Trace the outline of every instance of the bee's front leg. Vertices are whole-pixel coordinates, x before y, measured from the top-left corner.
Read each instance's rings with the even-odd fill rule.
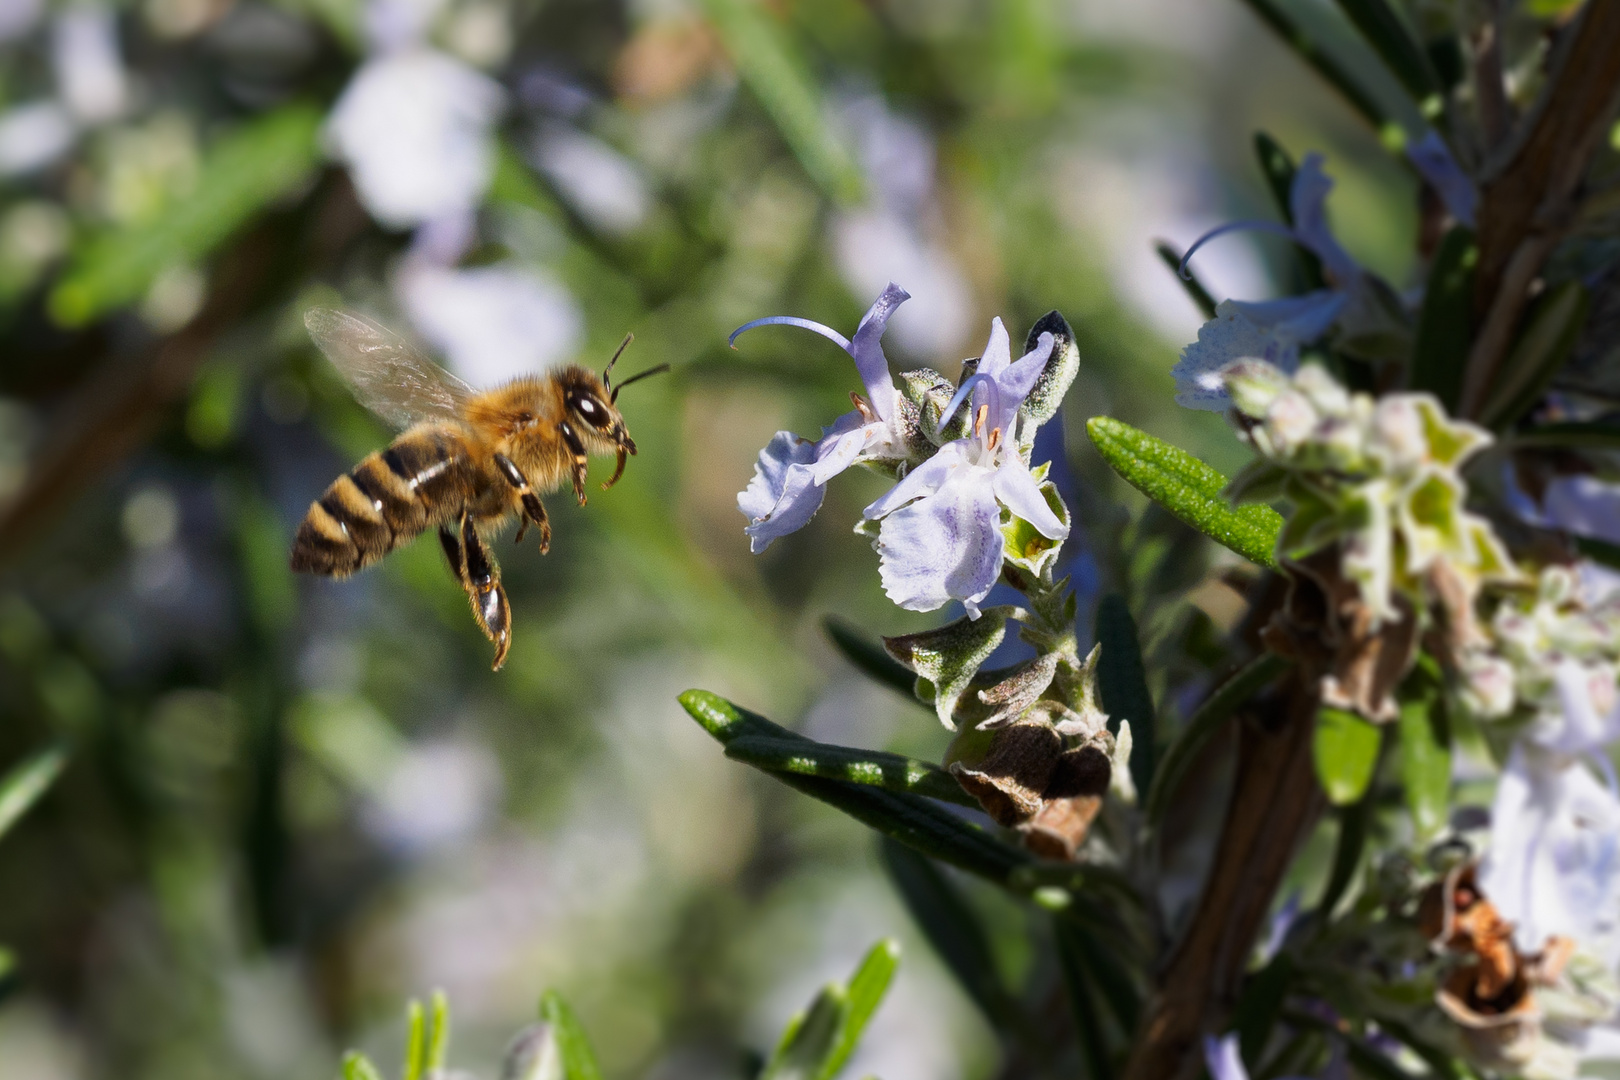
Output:
[[[469,598],[475,619],[482,630],[496,647],[492,670],[498,670],[503,665],[510,643],[510,607],[500,579],[498,563],[478,535],[471,518],[463,513],[460,523],[460,538],[448,527],[440,529],[440,539]]]
[[[558,433],[569,448],[573,456],[572,469],[572,483],[578,502],[582,507],[586,502],[585,485],[588,462],[588,458],[583,442],[569,424],[565,421],[558,425]]]
[[[549,550],[551,531],[548,518],[542,502],[519,467],[507,455],[496,453],[494,459],[497,468],[519,496],[522,512],[522,522],[516,539],[520,542],[529,524],[534,523],[540,535],[540,552],[545,555]]]

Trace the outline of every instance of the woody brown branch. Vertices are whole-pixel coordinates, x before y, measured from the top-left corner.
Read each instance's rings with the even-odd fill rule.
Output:
[[[1590,0],[1565,35],[1548,86],[1519,134],[1505,142],[1485,172],[1479,216],[1479,250],[1474,297],[1477,331],[1465,372],[1460,414],[1477,418],[1505,357],[1545,261],[1574,219],[1586,170],[1620,102],[1620,0]]]
[[[1210,875],[1184,937],[1163,969],[1124,1073],[1124,1080],[1185,1080],[1196,1074],[1200,1036],[1213,1029],[1231,1008],[1248,955],[1281,880],[1298,847],[1322,813],[1324,799],[1312,765],[1312,738],[1319,697],[1313,682],[1297,669],[1270,697],[1257,702],[1240,724],[1238,763],[1232,795]]]

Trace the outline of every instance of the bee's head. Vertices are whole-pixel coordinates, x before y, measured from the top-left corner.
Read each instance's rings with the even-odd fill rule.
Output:
[[[616,406],[618,394],[623,387],[648,375],[668,370],[667,364],[633,376],[616,387],[612,385],[610,377],[613,366],[633,338],[628,334],[600,376],[583,368],[571,367],[561,373],[560,378],[569,424],[589,449],[598,453],[616,453],[617,469],[603,487],[610,487],[621,477],[628,456],[636,454],[637,449]]]

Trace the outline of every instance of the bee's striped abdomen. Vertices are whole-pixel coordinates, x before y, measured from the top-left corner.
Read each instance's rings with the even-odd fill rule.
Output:
[[[468,460],[460,437],[441,429],[423,429],[402,434],[388,449],[367,456],[349,473],[338,477],[306,514],[295,537],[291,559],[292,570],[342,577],[369,565],[437,522],[458,516],[471,491]]]

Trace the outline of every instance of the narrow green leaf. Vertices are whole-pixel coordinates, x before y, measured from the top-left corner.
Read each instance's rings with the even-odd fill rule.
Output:
[[[1511,423],[1536,403],[1573,349],[1590,307],[1590,294],[1579,281],[1570,280],[1553,287],[1537,301],[1516,343],[1503,365],[1492,393],[1480,415],[1486,427],[1496,428]]]
[[[889,791],[844,781],[791,773],[769,772],[779,781],[838,809],[874,829],[934,858],[1003,884],[1015,869],[1034,860],[1028,853],[1008,845],[928,799],[915,794]],[[803,740],[807,745],[815,745],[764,718],[707,691],[689,690],[680,696],[681,705],[721,743],[729,743],[744,735],[762,735]]]
[[[1326,1033],[1344,1043],[1350,1064],[1370,1080],[1418,1080],[1415,1076],[1407,1072],[1361,1038],[1343,1030],[1333,1021],[1295,1009],[1284,1009],[1280,1018],[1292,1026]]]
[[[67,751],[64,747],[54,746],[37,752],[25,761],[12,769],[0,781],[0,836],[4,835],[38,800],[52,785],[66,763]]]
[[[1566,447],[1580,449],[1620,450],[1620,424],[1611,420],[1585,423],[1575,422],[1548,424],[1518,431],[1511,435],[1508,440],[1514,448],[1549,447]]]
[[[743,80],[763,106],[811,178],[834,200],[845,205],[860,201],[865,183],[853,160],[826,123],[819,93],[809,72],[794,51],[786,33],[764,4],[751,0],[702,0],[702,4]]]
[[[1425,115],[1437,115],[1443,105],[1439,80],[1426,54],[1405,22],[1385,0],[1338,0],[1339,7],[1360,32]]]
[[[830,778],[900,792],[907,792],[978,809],[979,802],[966,792],[951,774],[933,764],[891,753],[825,744],[800,738],[787,739],[745,734],[733,740],[725,749],[726,756],[764,770]]]
[[[1288,952],[1278,952],[1265,966],[1245,979],[1242,992],[1233,1013],[1232,1024],[1239,1034],[1241,1055],[1245,1061],[1258,1061],[1269,1040],[1281,1007],[1293,980],[1295,966]]]
[[[1297,171],[1295,162],[1279,142],[1265,131],[1257,131],[1253,138],[1255,152],[1268,188],[1280,215],[1288,225],[1293,226],[1291,194],[1293,182]]]
[[[1573,540],[1578,551],[1583,556],[1610,568],[1620,569],[1620,546],[1606,541],[1580,536],[1573,536]]]
[[[1087,433],[1105,460],[1127,482],[1171,511],[1176,517],[1253,562],[1266,567],[1276,567],[1275,548],[1284,518],[1269,506],[1255,504],[1233,507],[1222,493],[1228,478],[1188,453],[1111,417],[1099,416],[1087,421]]]
[[[828,616],[823,624],[828,636],[840,653],[853,665],[876,681],[900,693],[913,702],[917,701],[915,694],[916,675],[894,660],[877,642],[869,640],[856,628],[835,616]]]
[[[363,1054],[357,1051],[350,1051],[343,1056],[342,1069],[343,1080],[382,1080],[381,1072]]]
[[[1305,32],[1298,19],[1281,0],[1244,0],[1254,13],[1329,84],[1342,94],[1354,110],[1376,130],[1382,131],[1391,121],[1387,112],[1345,62]]]
[[[1088,984],[1095,989],[1094,1002],[1096,1007],[1112,1016],[1119,1031],[1129,1034],[1136,1031],[1143,999],[1143,989],[1133,976],[1134,965],[1128,963],[1120,956],[1117,948],[1120,938],[1102,927],[1095,915],[1082,909],[1064,911],[1057,919],[1067,926],[1068,943],[1084,965]]]
[[[402,1070],[402,1080],[423,1080],[425,1069],[426,1037],[423,1007],[418,1000],[412,999],[407,1006],[407,1040],[405,1058]]]
[[[1443,238],[1435,254],[1426,289],[1411,364],[1409,384],[1414,390],[1432,392],[1453,413],[1458,403],[1471,338],[1474,269],[1478,258],[1478,247],[1473,231],[1463,226],[1454,226]]]
[[[1114,1073],[1098,1011],[1097,994],[1088,977],[1085,951],[1080,928],[1074,921],[1059,917],[1054,920],[1054,934],[1060,969],[1070,1003],[1078,1043],[1087,1068],[1088,1080],[1112,1080]]]
[[[1154,782],[1147,795],[1146,808],[1149,823],[1156,823],[1160,820],[1177,788],[1205,745],[1221,728],[1237,709],[1292,666],[1291,661],[1271,653],[1265,653],[1253,660],[1216,689],[1188,720],[1179,736],[1168,746],[1157,768]]]
[[[1318,910],[1324,921],[1331,919],[1334,911],[1352,883],[1360,867],[1369,831],[1373,807],[1370,798],[1364,798],[1352,804],[1338,809],[1339,829],[1332,866]]]
[[[446,1068],[450,1034],[450,1022],[448,1000],[443,991],[435,989],[430,998],[429,1028],[425,1059],[426,1076],[433,1077]]]
[[[1313,746],[1313,754],[1317,775],[1330,802],[1339,807],[1358,801],[1366,791],[1374,773],[1382,736],[1381,728],[1350,712],[1333,708],[1322,708],[1318,714]]]
[[[1095,640],[1102,646],[1098,669],[1098,685],[1103,709],[1109,714],[1109,728],[1117,734],[1120,720],[1129,721],[1133,738],[1130,770],[1137,792],[1150,791],[1155,768],[1156,742],[1155,708],[1148,686],[1135,623],[1123,596],[1108,593],[1099,603],[1095,623]]]
[[[550,1025],[554,1033],[566,1080],[602,1080],[599,1066],[585,1031],[564,999],[556,991],[547,991],[541,999],[540,1010],[541,1020]]]
[[[1258,130],[1254,136],[1254,147],[1261,170],[1282,219],[1291,227],[1294,223],[1292,200],[1292,189],[1297,171],[1296,163],[1281,144],[1266,132]],[[1301,279],[1297,284],[1302,292],[1322,288],[1325,284],[1320,259],[1313,253],[1295,244],[1291,257],[1300,270]]]
[[[160,273],[171,268],[195,265],[269,204],[302,186],[314,172],[318,159],[317,133],[323,112],[309,103],[290,104],[246,123],[217,141],[202,163],[194,191],[151,223],[109,231],[87,242],[47,297],[50,314],[62,326],[79,327],[142,297]]]
[[[949,970],[994,1026],[1004,1031],[1020,1019],[1018,1007],[995,965],[988,934],[962,895],[932,861],[891,839],[884,838],[879,847],[884,866],[912,917]]]
[[[850,1058],[872,1016],[876,1011],[893,979],[901,954],[900,944],[893,939],[883,939],[873,946],[847,984],[847,1005],[830,1053],[824,1058],[815,1080],[831,1080]]]
[[[1184,278],[1181,272],[1182,253],[1165,241],[1156,241],[1155,251],[1163,263],[1167,266],[1206,320],[1214,318],[1217,303],[1207,289],[1190,269]]]
[[[1406,801],[1418,839],[1426,842],[1447,822],[1451,782],[1452,757],[1443,718],[1439,713],[1445,706],[1437,693],[1425,693],[1415,699],[1401,703],[1399,718],[1399,763]]]
[[[849,1013],[847,991],[843,985],[834,983],[823,988],[806,1011],[794,1016],[789,1022],[771,1058],[760,1076],[760,1080],[819,1080],[823,1064],[832,1053],[839,1032]]]

